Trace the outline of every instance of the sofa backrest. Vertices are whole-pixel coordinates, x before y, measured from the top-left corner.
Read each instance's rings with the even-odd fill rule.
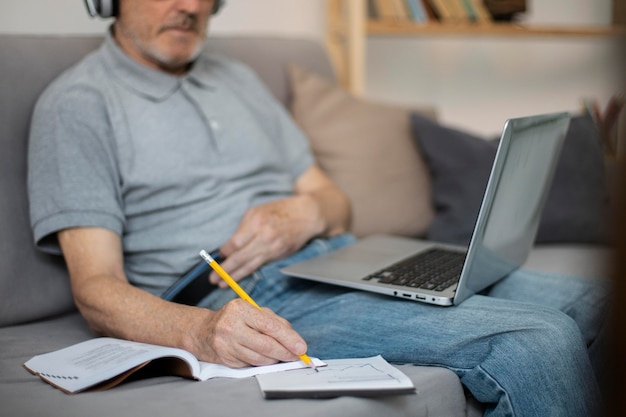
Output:
[[[102,37],[0,35],[0,189],[2,193],[0,200],[0,327],[13,325],[64,313],[74,309],[66,270],[62,258],[39,253],[34,247],[30,226],[26,182],[26,157],[30,118],[37,98],[50,81],[101,43]],[[287,64],[293,62],[330,79],[334,77],[329,61],[322,46],[315,41],[248,37],[216,37],[209,40],[207,47],[245,62],[252,67],[280,101],[286,104],[289,99]]]

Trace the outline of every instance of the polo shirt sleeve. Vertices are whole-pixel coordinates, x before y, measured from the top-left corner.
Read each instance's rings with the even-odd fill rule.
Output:
[[[35,242],[40,249],[52,253],[61,253],[55,233],[67,228],[86,226],[107,228],[121,235],[124,222],[120,191],[120,177],[115,155],[115,147],[111,139],[111,129],[105,101],[96,88],[86,85],[74,85],[68,88],[49,88],[39,101],[35,109],[31,125],[28,161],[28,185],[31,221]]]

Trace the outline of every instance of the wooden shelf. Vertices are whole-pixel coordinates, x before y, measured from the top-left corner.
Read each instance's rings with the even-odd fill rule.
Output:
[[[410,22],[377,21],[371,20],[366,23],[365,32],[370,35],[406,35],[410,36],[417,35],[465,35],[488,36],[535,36],[548,37],[553,36],[582,37],[597,36],[601,37],[626,35],[626,27],[622,26],[576,26],[528,25],[507,23],[475,24],[468,23],[450,24],[436,23],[418,24]]]
[[[343,86],[356,95],[363,93],[365,75],[366,37],[371,36],[486,36],[517,37],[609,37],[626,36],[626,26],[576,26],[528,25],[505,23],[473,24],[469,23],[454,24],[434,22],[425,24],[417,24],[410,21],[397,21],[367,20],[367,0],[327,0],[327,47],[338,77]]]

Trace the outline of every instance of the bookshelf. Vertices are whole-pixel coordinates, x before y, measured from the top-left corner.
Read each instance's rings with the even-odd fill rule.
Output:
[[[480,23],[461,22],[447,23],[430,20],[426,23],[415,23],[408,19],[368,19],[368,0],[327,0],[327,28],[326,41],[328,50],[340,83],[355,95],[363,94],[366,71],[365,65],[367,36],[459,36],[538,37],[603,37],[626,36],[626,26],[621,14],[613,19],[617,23],[609,26],[573,26],[525,25],[513,23],[498,23],[494,22]],[[620,13],[617,7],[615,13]]]

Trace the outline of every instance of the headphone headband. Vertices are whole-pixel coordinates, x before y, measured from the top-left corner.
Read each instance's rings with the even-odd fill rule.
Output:
[[[119,0],[84,0],[88,13],[92,17],[98,16],[102,18],[107,18],[116,16],[118,12],[118,6]],[[213,9],[211,14],[215,14],[219,11],[226,1],[227,0],[215,0]]]

